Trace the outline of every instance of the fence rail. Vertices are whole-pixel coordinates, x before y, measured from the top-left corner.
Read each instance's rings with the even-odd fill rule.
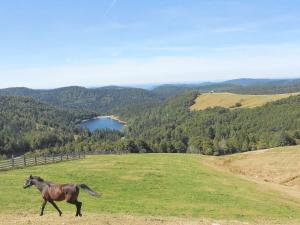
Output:
[[[6,160],[0,161],[0,171],[3,170],[8,170],[12,169],[23,168],[29,166],[39,165],[46,164],[55,163],[63,161],[81,159],[81,158],[85,158],[85,153],[83,153],[77,152],[79,153],[74,153],[58,154],[54,155],[54,154],[50,155],[46,155],[37,157],[28,157],[24,156],[16,157],[12,156],[11,158]]]

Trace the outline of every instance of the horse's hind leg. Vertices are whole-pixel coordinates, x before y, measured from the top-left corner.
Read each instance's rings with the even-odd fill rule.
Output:
[[[82,216],[81,212],[82,202],[80,202],[76,200],[77,213],[77,217],[79,214],[80,218]]]
[[[41,209],[40,216],[43,216],[45,205],[46,207],[47,200],[44,200],[44,201],[41,206]]]
[[[59,213],[59,216],[63,215],[62,214],[61,210],[60,210],[54,201],[50,201],[50,202],[53,206]]]
[[[80,208],[77,200],[73,201],[67,201],[67,202],[76,206],[76,215],[74,216],[79,216],[80,215],[81,217],[80,209],[81,205]]]

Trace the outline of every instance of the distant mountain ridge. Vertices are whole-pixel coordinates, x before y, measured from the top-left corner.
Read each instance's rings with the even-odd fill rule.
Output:
[[[284,85],[288,85],[294,82],[300,82],[300,79],[262,79],[244,78],[239,78],[241,79],[237,79],[229,80],[222,83],[227,83],[239,85],[243,86],[258,85],[267,85],[265,84],[272,85],[277,85],[279,86]]]
[[[37,90],[25,88],[9,88],[0,90],[0,95],[17,96],[24,96],[31,97],[39,101],[55,106],[63,108],[72,109],[85,109],[89,110],[94,111],[100,114],[108,114],[113,113],[120,110],[120,108],[128,107],[132,107],[137,104],[146,103],[152,103],[161,101],[161,99],[157,94],[143,89],[122,87],[114,86],[104,87],[89,89],[84,87],[76,86],[71,86],[69,87],[64,87],[55,89],[45,90]]]
[[[279,93],[300,92],[300,79],[257,79],[245,78],[236,79],[220,82],[203,83],[195,84],[186,84],[162,85],[157,87],[153,89],[154,92],[165,97],[169,97],[179,95],[186,91],[191,90],[196,90],[202,92],[216,91],[217,92],[229,92],[243,94],[274,94]]]
[[[160,85],[150,90],[149,89],[115,86],[109,86],[89,88],[74,86],[64,87],[53,89],[31,89],[23,87],[0,89],[0,95],[17,96],[24,96],[31,97],[39,101],[58,107],[70,109],[84,109],[96,112],[100,114],[114,114],[126,109],[127,113],[136,108],[159,103],[170,97],[180,95],[187,91],[195,90],[204,93],[212,91],[219,92],[227,92],[243,94],[270,94],[283,93],[300,92],[300,79],[258,79],[242,78],[240,79],[231,80],[220,82],[211,82],[183,84],[168,84]]]

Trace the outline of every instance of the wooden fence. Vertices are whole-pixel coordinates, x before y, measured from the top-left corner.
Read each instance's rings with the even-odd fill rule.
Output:
[[[39,165],[53,163],[70,160],[85,158],[85,153],[79,153],[81,152],[75,153],[76,152],[72,153],[46,155],[37,157],[28,157],[24,156],[16,157],[12,156],[11,158],[6,160],[0,161],[0,171],[5,170],[21,168],[29,166]]]

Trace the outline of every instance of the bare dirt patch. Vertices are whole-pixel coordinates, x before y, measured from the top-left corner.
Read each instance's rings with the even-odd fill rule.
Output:
[[[251,225],[258,224],[265,225],[278,224],[276,225],[283,224],[296,225],[297,223],[290,222],[286,223],[262,221],[257,221],[252,223],[248,222],[234,221],[225,221],[215,220],[187,218],[177,218],[143,217],[128,215],[111,215],[91,214],[87,214],[80,218],[76,217],[70,214],[66,214],[61,217],[58,217],[57,214],[48,214],[41,217],[37,215],[30,214],[24,213],[19,213],[15,215],[11,214],[3,215],[5,214],[0,214],[0,224],[11,225],[53,225],[51,224],[60,225],[125,225]]]

